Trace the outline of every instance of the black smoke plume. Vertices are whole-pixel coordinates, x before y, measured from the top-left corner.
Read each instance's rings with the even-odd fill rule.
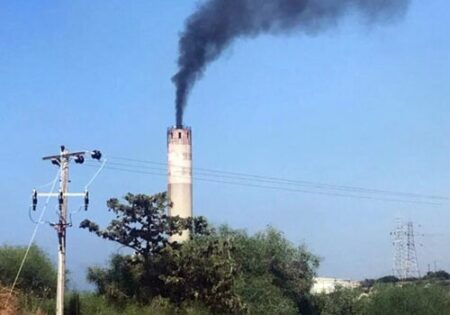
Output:
[[[284,33],[301,32],[312,35],[330,27],[336,26],[341,18],[349,13],[359,13],[370,22],[376,22],[388,20],[405,12],[410,0],[208,0],[199,5],[197,9],[187,20],[179,41],[178,71],[172,79],[176,86],[176,123],[181,127],[183,120],[183,113],[189,92],[195,83],[202,75],[207,65],[219,57],[224,50],[237,38],[252,38],[265,33],[277,34]]]

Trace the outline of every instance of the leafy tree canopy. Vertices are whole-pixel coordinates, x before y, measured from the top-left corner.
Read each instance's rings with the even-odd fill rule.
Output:
[[[447,272],[443,270],[438,270],[440,271],[432,272],[428,272],[423,278],[428,280],[449,280],[450,278],[450,274]]]
[[[316,269],[319,263],[319,259],[313,255],[303,246],[294,246],[280,232],[269,226],[265,231],[250,236],[243,231],[237,231],[224,226],[218,230],[218,236],[222,238],[229,238],[233,240],[234,249],[233,254],[237,264],[241,267],[242,271],[237,280],[237,291],[249,308],[252,314],[275,314],[282,308],[284,314],[292,314],[297,313],[303,309],[305,299],[311,288]]]
[[[107,201],[107,208],[114,213],[116,218],[110,222],[106,229],[102,230],[97,224],[87,219],[81,222],[80,227],[88,230],[105,239],[113,241],[130,248],[134,250],[137,255],[140,255],[146,259],[150,256],[159,253],[167,246],[169,236],[179,233],[188,228],[189,224],[188,220],[177,217],[170,217],[166,214],[170,204],[165,192],[151,196],[141,194],[135,195],[129,193],[124,197],[125,203],[121,203],[117,198],[113,198]]]
[[[31,247],[17,283],[17,287],[22,291],[33,294],[37,296],[52,296],[55,294],[56,286],[56,272],[55,268],[45,252],[36,245],[33,244]],[[6,286],[12,286],[22,260],[26,251],[26,247],[5,245],[0,247],[0,283]]]
[[[248,312],[252,314],[298,314],[313,283],[313,279],[319,260],[302,246],[298,247],[288,242],[281,232],[271,228],[249,237],[246,232],[233,230],[225,226],[221,227],[216,231],[209,226],[204,218],[185,219],[168,217],[167,212],[170,204],[165,193],[152,196],[127,194],[123,203],[116,199],[110,199],[107,204],[109,209],[115,214],[115,219],[103,230],[95,223],[85,219],[80,226],[105,239],[114,241],[134,250],[134,255],[122,256],[116,255],[112,257],[108,268],[91,267],[87,278],[96,285],[98,293],[105,295],[114,301],[123,301],[131,298],[148,304],[156,297],[165,298],[179,307],[188,303],[200,303],[207,306],[214,314],[242,314]],[[169,237],[187,228],[194,230],[191,240],[182,244],[170,243]]]
[[[87,278],[96,285],[98,293],[104,294],[113,301],[120,302],[132,298],[148,303],[157,296],[167,298],[177,306],[187,301],[200,301],[216,313],[242,313],[244,307],[239,298],[233,291],[234,276],[238,272],[231,255],[232,247],[228,241],[220,241],[212,237],[213,232],[204,218],[184,219],[177,217],[168,217],[167,212],[170,204],[164,192],[153,196],[126,194],[124,204],[114,198],[107,202],[108,208],[116,215],[104,231],[95,223],[85,219],[80,226],[105,239],[114,241],[134,250],[134,255],[121,256],[117,255],[112,257],[109,268],[90,267]],[[195,230],[195,239],[182,244],[168,242],[170,236],[181,232],[186,229]]]
[[[386,276],[384,276],[376,280],[377,283],[394,283],[399,282],[400,279],[394,276],[390,275]]]

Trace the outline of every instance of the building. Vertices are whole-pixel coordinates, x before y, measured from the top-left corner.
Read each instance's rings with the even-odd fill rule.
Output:
[[[340,287],[353,289],[358,287],[362,284],[358,281],[348,280],[326,277],[317,277],[315,278],[314,279],[314,283],[311,289],[311,293],[313,294],[326,293],[326,294],[331,293],[335,291],[336,287],[340,286]]]

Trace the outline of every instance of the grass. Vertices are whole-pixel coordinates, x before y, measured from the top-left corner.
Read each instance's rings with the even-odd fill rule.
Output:
[[[150,305],[142,305],[132,302],[119,305],[110,303],[107,299],[92,293],[81,293],[73,292],[66,295],[66,303],[65,314],[72,315],[211,315],[206,309],[198,305],[185,305],[179,308],[171,304],[167,300],[160,298],[155,298]],[[55,313],[55,299],[51,298],[38,298],[28,294],[21,293],[16,291],[10,296],[10,289],[0,286],[0,315],[49,315]]]

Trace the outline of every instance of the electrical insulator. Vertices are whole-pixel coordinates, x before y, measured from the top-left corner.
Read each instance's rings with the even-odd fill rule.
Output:
[[[64,201],[63,194],[62,190],[59,194],[59,199],[58,197],[59,205],[59,206],[61,210]]]
[[[34,188],[32,195],[32,207],[33,211],[35,211],[37,206],[37,192]]]
[[[89,194],[87,190],[85,193],[84,203],[85,211],[89,210],[88,209],[89,201]]]
[[[84,162],[84,156],[82,155],[77,155],[74,160],[76,162],[74,163],[81,164]]]
[[[60,166],[60,160],[55,158],[53,159],[51,159],[51,163],[57,166]]]
[[[91,153],[91,157],[94,159],[100,160],[102,156],[101,152],[98,150],[93,150]]]

